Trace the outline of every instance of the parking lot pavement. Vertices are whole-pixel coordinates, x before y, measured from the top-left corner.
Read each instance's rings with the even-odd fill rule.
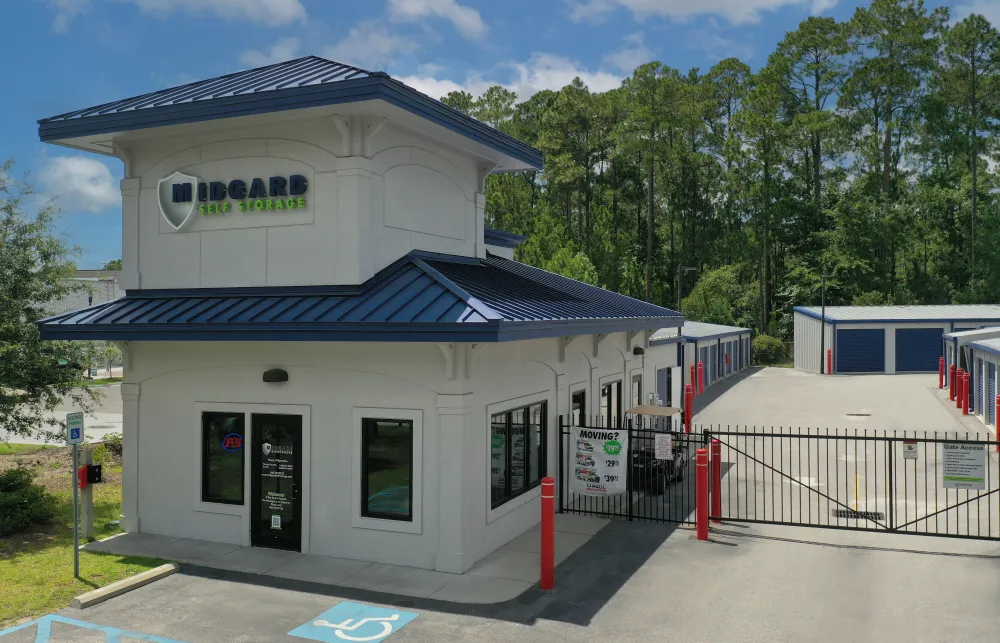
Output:
[[[939,431],[985,431],[985,426],[972,419],[963,419],[945,403],[937,390],[937,374],[861,375],[820,375],[787,368],[765,368],[747,370],[711,387],[696,399],[695,424],[702,425],[820,428]]]
[[[996,604],[1000,571],[1000,544],[881,534],[860,534],[801,528],[723,525],[713,532],[711,543],[696,542],[691,530],[616,521],[559,568],[556,592],[549,594],[536,589],[511,602],[495,606],[464,605],[416,598],[408,599],[344,588],[321,588],[275,579],[267,585],[249,582],[252,576],[193,568],[86,610],[63,610],[59,615],[85,622],[187,643],[228,643],[234,641],[304,641],[287,635],[345,600],[414,613],[418,616],[388,637],[389,642],[549,643],[553,640],[624,643],[654,640],[717,643],[725,641],[810,642],[875,641],[891,643],[934,641],[994,642],[1000,623]],[[90,632],[62,626],[50,640],[83,643],[102,640]],[[14,638],[0,637],[0,643],[34,641],[29,627]]]

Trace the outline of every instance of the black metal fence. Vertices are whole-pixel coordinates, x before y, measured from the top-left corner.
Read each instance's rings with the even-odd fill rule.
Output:
[[[758,523],[980,539],[1000,539],[1000,467],[995,459],[999,442],[975,433],[854,430],[839,430],[711,427],[701,429],[705,440],[719,439],[721,450],[721,512],[711,518],[732,522]]]
[[[638,520],[694,525],[695,493],[694,458],[696,449],[704,446],[702,435],[671,430],[674,426],[671,418],[638,418],[627,420],[624,427],[604,427],[598,418],[588,418],[579,422],[583,426],[574,426],[563,416],[559,418],[559,512]],[[656,457],[663,454],[668,445],[671,457]],[[599,445],[612,443],[612,448],[602,449]]]

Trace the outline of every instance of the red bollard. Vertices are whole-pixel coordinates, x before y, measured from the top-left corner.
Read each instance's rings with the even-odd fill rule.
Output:
[[[694,396],[693,392],[693,388],[691,384],[687,384],[685,387],[685,433],[691,433],[693,414],[693,400]]]
[[[709,517],[708,466],[708,451],[704,448],[699,448],[696,453],[696,524],[697,540],[704,541],[708,540],[709,524]]]
[[[554,501],[555,481],[553,477],[544,477],[541,482],[541,558],[540,587],[544,590],[552,590],[554,586]]]
[[[711,514],[715,523],[721,523],[721,518],[722,507],[721,498],[722,493],[721,478],[722,465],[721,458],[721,445],[718,439],[713,439],[711,445]]]
[[[949,396],[950,400],[955,400],[956,395],[955,384],[956,375],[957,371],[956,364],[951,364],[949,367],[948,376],[949,392]]]
[[[939,361],[939,390],[944,388],[945,363],[945,358],[940,356]]]
[[[963,372],[962,393],[962,411],[963,415],[969,415],[969,407],[970,375],[968,372]]]
[[[692,393],[696,395],[697,393],[697,384],[696,365],[691,363],[690,368],[690,383],[692,387]]]
[[[698,386],[697,394],[703,393],[705,389],[704,366],[703,362],[699,361],[697,366]]]
[[[964,373],[963,369],[959,368],[956,372],[956,393],[955,402],[957,408],[961,409],[961,400],[963,395]]]
[[[827,349],[826,355],[827,365],[826,374],[832,374],[833,370],[832,361],[832,349]]]

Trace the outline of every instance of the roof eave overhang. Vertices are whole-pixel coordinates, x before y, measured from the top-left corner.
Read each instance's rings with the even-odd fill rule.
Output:
[[[566,336],[659,329],[666,327],[680,327],[684,317],[659,317],[654,318],[626,318],[533,322],[509,322],[496,320],[473,323],[417,323],[403,324],[381,323],[329,324],[188,324],[181,326],[170,324],[123,324],[75,325],[39,322],[41,340],[177,341],[290,341],[449,342],[494,343]]]
[[[235,96],[200,102],[172,105],[75,119],[39,121],[39,138],[43,142],[74,146],[72,139],[89,136],[192,123],[329,105],[375,100],[382,100],[508,156],[524,164],[523,169],[542,169],[544,157],[540,151],[384,75],[373,76],[332,83]]]

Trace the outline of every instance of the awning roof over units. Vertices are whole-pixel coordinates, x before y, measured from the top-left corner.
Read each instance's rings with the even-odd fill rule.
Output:
[[[684,318],[676,312],[496,256],[478,259],[413,251],[358,287],[283,287],[130,291],[123,299],[60,315],[38,322],[43,339],[92,339],[152,341],[369,341],[494,342],[585,334],[648,330],[681,325]]]

